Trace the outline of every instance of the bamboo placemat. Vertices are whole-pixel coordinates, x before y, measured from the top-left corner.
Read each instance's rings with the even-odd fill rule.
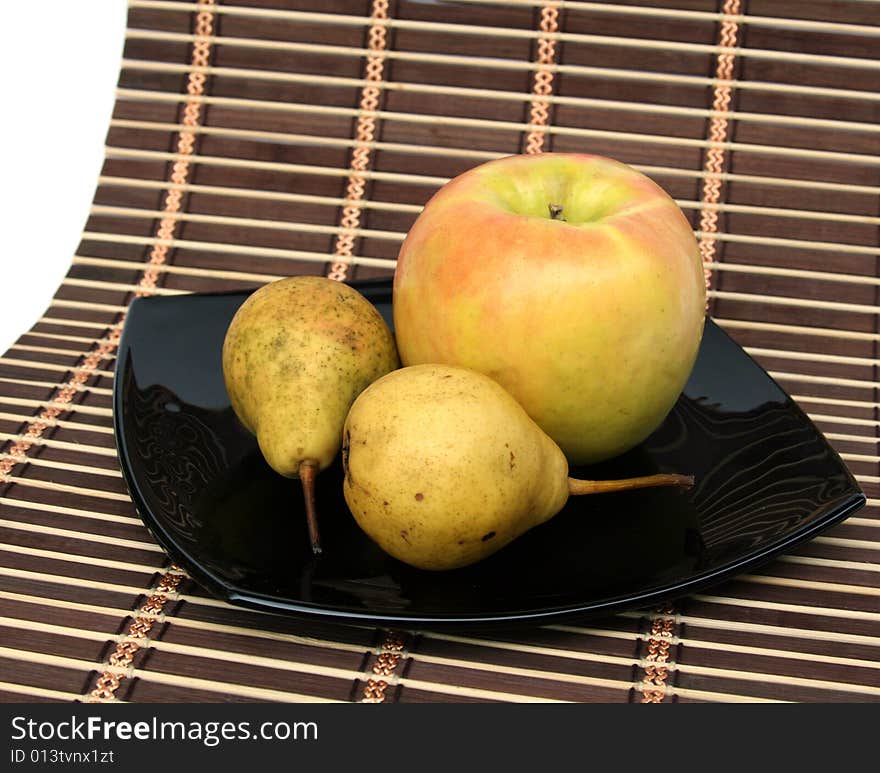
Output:
[[[0,699],[8,701],[826,701],[876,701],[880,696],[880,475],[878,451],[878,229],[880,217],[880,3],[869,1],[672,0],[668,5],[540,0],[395,0],[175,2],[132,0],[118,95],[91,214],[71,268],[45,315],[0,360]],[[698,235],[711,282],[711,313],[804,407],[847,461],[870,499],[859,514],[762,570],[660,611],[624,614],[580,626],[554,625],[502,635],[379,630],[298,620],[237,609],[209,597],[165,557],[138,520],[121,479],[111,432],[110,390],[120,329],[132,297],[250,287],[294,273],[327,274],[343,280],[390,274],[400,241],[424,202],[446,179],[482,161],[508,153],[589,151],[620,158],[652,176],[679,201]]]

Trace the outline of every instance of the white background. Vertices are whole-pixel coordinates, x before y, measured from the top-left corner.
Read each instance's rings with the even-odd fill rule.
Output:
[[[2,119],[0,125],[3,239],[0,261],[0,355],[44,313],[77,248],[100,171],[122,53],[126,15],[126,0],[41,0],[37,2],[4,2],[0,18],[0,71],[2,75]]]

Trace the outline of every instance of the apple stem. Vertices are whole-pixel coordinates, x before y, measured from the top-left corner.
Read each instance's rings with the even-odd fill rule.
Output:
[[[320,555],[322,551],[320,543],[315,504],[315,479],[318,468],[318,463],[312,460],[303,460],[298,467],[298,475],[301,481],[305,504],[309,534],[312,550],[315,555]]]
[[[593,481],[568,478],[570,495],[583,495],[622,491],[641,488],[668,486],[674,486],[685,489],[691,488],[694,484],[694,479],[693,475],[668,474],[655,474],[655,475],[616,480]]]
[[[550,203],[548,208],[551,220],[565,220],[562,216],[563,212],[563,206],[559,204],[554,204]]]

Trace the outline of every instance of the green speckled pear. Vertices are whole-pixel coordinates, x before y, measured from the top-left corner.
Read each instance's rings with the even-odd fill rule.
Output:
[[[357,523],[383,550],[401,561],[422,569],[443,570],[466,566],[487,557],[528,530],[550,519],[563,508],[571,494],[591,494],[654,486],[691,486],[692,477],[664,474],[613,481],[585,481],[568,478],[568,463],[560,448],[498,383],[478,372],[454,366],[426,364],[402,368],[377,380],[354,401],[343,430],[344,497]]]
[[[275,281],[255,291],[238,310],[227,331],[222,354],[224,380],[233,410],[244,425],[256,436],[261,451],[270,467],[283,476],[303,479],[313,547],[319,552],[311,491],[313,475],[329,466],[340,449],[344,419],[355,397],[372,382],[400,365],[392,333],[375,307],[355,289],[341,283],[318,276],[298,276]]]

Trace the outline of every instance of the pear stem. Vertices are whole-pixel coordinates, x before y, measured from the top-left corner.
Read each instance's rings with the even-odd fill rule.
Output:
[[[306,511],[309,534],[313,554],[320,555],[322,551],[320,543],[315,504],[315,479],[318,469],[318,463],[312,460],[303,460],[298,467],[298,473],[302,486]]]
[[[694,479],[693,475],[667,474],[654,474],[656,475],[615,480],[593,481],[568,478],[570,495],[583,495],[622,491],[643,488],[666,486],[674,486],[689,490],[694,484]]]

